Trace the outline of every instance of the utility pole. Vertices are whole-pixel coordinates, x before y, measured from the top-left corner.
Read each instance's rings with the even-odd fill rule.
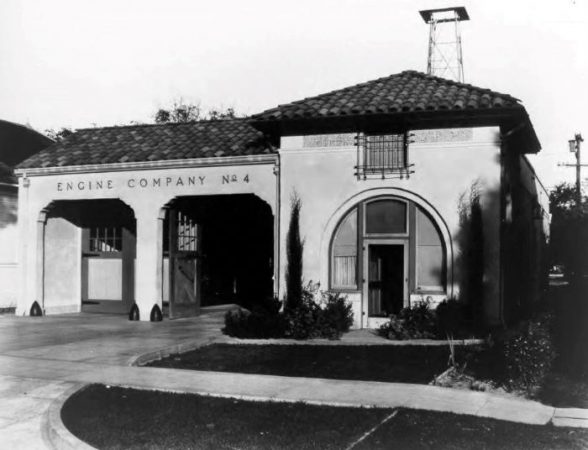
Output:
[[[574,138],[568,141],[569,146],[569,150],[571,153],[575,153],[576,159],[576,164],[563,163],[559,163],[558,166],[569,167],[576,167],[576,188],[577,204],[579,208],[582,202],[581,181],[581,167],[586,167],[588,164],[581,164],[581,144],[583,141],[582,135],[580,133],[576,133]]]

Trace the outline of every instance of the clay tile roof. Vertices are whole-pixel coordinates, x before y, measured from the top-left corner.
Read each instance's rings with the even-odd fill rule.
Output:
[[[240,156],[272,153],[275,151],[262,133],[254,128],[244,119],[234,119],[174,124],[119,126],[112,127],[80,129],[60,142],[56,143],[27,159],[17,166],[20,169],[115,163],[199,158],[223,156]]]
[[[519,100],[509,95],[442,78],[427,75],[423,73],[411,70],[327,93],[282,105],[252,116],[255,121],[276,121],[339,116],[365,115],[384,112],[397,113],[413,113],[421,111],[460,110],[524,109]]]

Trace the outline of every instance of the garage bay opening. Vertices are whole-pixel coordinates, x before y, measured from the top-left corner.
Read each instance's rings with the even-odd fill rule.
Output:
[[[44,228],[44,273],[43,286],[45,307],[50,310],[68,312],[77,311],[97,313],[114,313],[127,314],[135,300],[134,295],[136,245],[136,222],[133,210],[119,199],[98,199],[96,200],[64,201],[54,201],[46,210],[46,220]]]
[[[164,314],[171,318],[187,317],[198,314],[199,307],[233,303],[249,308],[273,293],[273,232],[274,222],[271,209],[268,204],[252,194],[178,197],[167,205],[163,229],[163,286]]]

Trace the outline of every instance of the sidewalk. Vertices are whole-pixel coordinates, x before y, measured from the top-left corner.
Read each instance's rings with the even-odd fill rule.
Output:
[[[197,318],[151,324],[133,322],[111,317],[102,318],[77,316],[35,319],[0,317],[0,397],[3,407],[0,413],[0,441],[3,448],[47,448],[50,430],[46,430],[49,407],[58,412],[57,403],[65,400],[65,394],[82,385],[92,383],[267,401],[303,402],[338,406],[399,407],[451,412],[538,425],[552,423],[557,426],[588,426],[588,410],[562,409],[546,406],[536,402],[502,397],[481,392],[464,391],[424,385],[301,378],[182,370],[131,366],[140,354],[145,359],[175,351],[185,351],[210,342],[228,340],[219,333],[224,310],[210,311]]]

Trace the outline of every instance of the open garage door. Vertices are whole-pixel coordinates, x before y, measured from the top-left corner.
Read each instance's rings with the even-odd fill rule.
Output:
[[[194,219],[174,208],[170,208],[168,212],[169,216],[169,276],[170,284],[169,319],[194,316],[199,313],[201,297],[201,227]]]

